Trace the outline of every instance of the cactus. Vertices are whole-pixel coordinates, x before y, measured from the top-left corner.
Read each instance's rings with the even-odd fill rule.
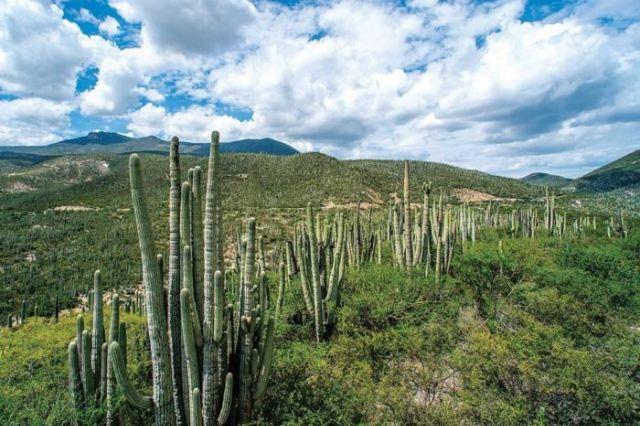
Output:
[[[324,321],[322,299],[322,290],[320,280],[318,245],[316,233],[314,232],[315,228],[315,217],[310,203],[307,204],[307,227],[309,238],[311,273],[313,302],[316,342],[319,343],[324,334]]]
[[[68,349],[69,380],[72,401],[74,406],[78,409],[82,408],[84,403],[83,398],[83,393],[78,356],[78,349],[75,340],[69,344]]]
[[[97,389],[101,390],[101,370],[102,366],[101,359],[101,353],[104,340],[104,328],[103,305],[101,274],[100,270],[96,270],[94,274],[93,305],[93,319],[91,353],[91,368],[94,373],[94,381],[98,384]]]
[[[132,154],[130,158],[130,182],[132,198],[142,260],[143,282],[145,293],[145,301],[147,308],[147,320],[151,345],[153,393],[155,421],[156,425],[175,424],[175,412],[171,403],[173,392],[166,314],[164,309],[163,290],[158,265],[154,257],[156,252],[153,241],[150,222],[144,197],[140,160],[137,154]]]
[[[413,263],[413,251],[411,231],[411,209],[410,200],[409,177],[409,162],[405,160],[404,165],[403,195],[404,222],[403,220],[404,240],[404,256],[406,268],[409,268]]]
[[[108,351],[106,366],[107,366],[106,379],[107,379],[106,388],[107,415],[106,420],[107,425],[111,425],[114,421],[113,404],[115,389],[115,378],[113,374],[112,364],[110,355]],[[116,293],[111,300],[111,317],[108,343],[117,342],[119,333],[119,297]]]
[[[81,336],[82,348],[81,367],[82,381],[84,393],[84,397],[87,405],[93,405],[95,402],[95,379],[94,374],[91,368],[91,345],[91,335],[87,330],[83,330]]]
[[[190,181],[180,187],[180,213],[175,214],[176,201],[171,202],[170,217],[171,227],[170,240],[185,242],[176,263],[170,247],[167,302],[165,307],[162,280],[162,257],[156,254],[144,193],[140,160],[134,153],[129,160],[131,193],[142,261],[142,273],[152,365],[153,397],[141,396],[132,386],[127,374],[126,324],[119,322],[119,296],[114,294],[108,344],[104,339],[101,275],[97,270],[94,278],[93,305],[94,317],[92,339],[79,317],[76,335],[81,336],[80,344],[72,343],[75,358],[70,356],[70,383],[73,395],[80,382],[81,397],[107,401],[107,425],[115,421],[114,400],[115,382],[130,404],[143,409],[153,408],[155,425],[173,425],[180,421],[180,408],[186,412],[192,425],[206,425],[249,422],[263,399],[270,371],[274,347],[275,319],[270,315],[264,266],[259,285],[255,286],[256,238],[255,218],[249,219],[244,248],[238,316],[234,321],[234,305],[226,305],[225,296],[222,219],[219,148],[219,134],[213,131],[209,165],[202,242],[200,236],[199,192],[201,171],[197,167],[190,175]],[[170,178],[174,194],[178,160],[177,139],[174,139],[172,151]],[[171,285],[178,269],[180,289],[178,309],[172,310]],[[170,352],[176,336],[180,336],[181,362],[176,366]],[[142,310],[137,294],[134,300],[125,302],[125,309],[131,304],[134,312]],[[184,385],[186,409],[177,406],[181,392],[175,390]],[[172,335],[169,330],[177,312],[180,330]],[[280,303],[281,307],[284,288],[284,264],[281,264]],[[204,257],[194,255],[190,244],[203,249]],[[178,386],[174,386],[174,377],[183,377]],[[256,288],[260,289],[260,301],[256,300]],[[204,274],[193,270],[200,265]],[[202,298],[202,308],[197,296],[200,291]]]
[[[185,240],[189,244],[191,230],[185,239],[179,226],[182,215],[181,209],[183,204],[180,197],[184,195],[184,188],[181,193],[180,182],[179,147],[179,139],[174,136],[171,140],[169,162],[169,177],[170,181],[169,196],[169,256],[168,275],[167,308],[172,384],[174,408],[177,424],[185,423],[185,413],[182,399],[181,354],[181,344],[179,312],[180,270],[181,242]]]
[[[20,320],[21,324],[25,324],[28,316],[27,302],[24,299],[21,304],[21,315]]]
[[[278,320],[281,312],[284,300],[285,282],[286,278],[285,277],[285,266],[284,262],[280,262],[279,267],[279,280],[278,293],[276,305],[275,316]]]

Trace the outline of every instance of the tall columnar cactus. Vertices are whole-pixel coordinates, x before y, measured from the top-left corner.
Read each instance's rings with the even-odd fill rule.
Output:
[[[396,264],[399,268],[404,269],[404,260],[402,243],[401,224],[400,226],[401,214],[401,209],[399,201],[396,198],[393,211],[393,230],[395,261]]]
[[[220,199],[220,183],[219,136],[219,132],[213,131],[211,139],[211,143],[205,200],[204,227],[204,288],[203,331],[204,338],[203,359],[203,384],[201,388],[203,400],[202,407],[204,415],[204,423],[208,425],[214,423],[220,394],[217,377],[216,361],[219,349],[214,330],[218,330],[220,325],[215,324],[215,302],[216,292],[214,280],[215,271],[221,271],[220,260],[221,256],[220,252],[223,248],[219,241],[222,237],[221,219],[218,215],[218,210],[221,206]]]
[[[77,345],[74,339],[68,346],[69,380],[70,386],[71,396],[74,406],[78,409],[82,408],[84,404],[82,383],[81,380]]]
[[[200,317],[203,318],[204,294],[203,271],[203,249],[202,245],[203,237],[202,204],[203,206],[202,195],[202,171],[200,166],[195,166],[191,185],[192,195],[192,202],[193,206],[192,213],[193,220],[192,227],[193,264],[194,278],[194,296]]]
[[[412,229],[411,224],[411,212],[409,178],[409,162],[405,160],[404,165],[403,195],[404,222],[403,220],[404,240],[404,254],[406,268],[409,268],[413,263]]]
[[[174,136],[171,140],[170,146],[169,167],[169,252],[167,306],[171,367],[171,372],[174,406],[176,414],[176,420],[178,424],[184,424],[186,420],[182,397],[181,356],[181,331],[179,315],[180,269],[181,243],[183,239],[179,225],[182,205],[181,200],[179,150],[179,139]],[[190,244],[188,237],[186,244]]]
[[[307,224],[309,239],[309,243],[311,270],[312,290],[313,296],[315,328],[316,339],[317,343],[324,337],[324,322],[322,289],[320,279],[318,245],[315,231],[315,217],[310,203],[307,204]]]
[[[26,323],[27,318],[28,314],[27,303],[24,299],[21,304],[21,316],[20,320],[22,324]]]
[[[93,371],[91,369],[91,336],[88,330],[84,330],[81,335],[82,348],[80,356],[81,362],[81,374],[84,393],[84,398],[88,406],[95,404],[95,379]]]
[[[102,346],[104,342],[104,328],[103,305],[101,274],[100,270],[96,270],[94,274],[93,305],[93,322],[92,333],[91,356],[91,368],[94,374],[95,381],[99,384],[101,383],[101,356]],[[98,394],[95,399],[99,398]],[[101,388],[98,385],[98,390]]]
[[[115,391],[115,379],[113,372],[110,353],[107,353],[107,366],[106,379],[107,377],[106,390],[107,413],[106,422],[108,426],[114,423],[114,416],[113,407]],[[119,297],[116,293],[111,300],[111,317],[108,343],[118,342],[119,326]]]
[[[176,423],[175,409],[171,403],[173,396],[173,392],[166,313],[164,307],[162,283],[160,279],[160,272],[155,257],[156,251],[154,245],[150,221],[144,196],[140,159],[137,154],[132,154],[129,161],[131,194],[138,233],[142,263],[143,283],[145,291],[145,301],[147,308],[147,320],[149,332],[152,363],[154,412],[156,425],[172,425]]]

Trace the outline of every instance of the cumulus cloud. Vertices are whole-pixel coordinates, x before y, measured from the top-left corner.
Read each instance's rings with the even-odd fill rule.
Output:
[[[241,121],[231,116],[217,114],[212,108],[195,106],[169,114],[164,107],[148,103],[129,115],[130,119],[128,130],[137,136],[144,136],[154,134],[163,136],[167,138],[176,135],[184,140],[198,142],[207,142],[214,127],[224,136],[223,141],[232,140],[250,136],[255,129],[255,123],[250,121]]]
[[[68,100],[73,97],[76,83],[76,74],[85,66],[91,62],[94,57],[101,49],[102,38],[88,37],[81,32],[77,25],[63,18],[63,12],[58,6],[34,0],[5,0],[0,8],[0,87],[2,91],[19,96],[39,96],[47,99]]]
[[[67,103],[56,102],[35,98],[28,98],[5,101],[0,101],[0,141],[7,145],[40,145],[59,141],[69,123],[68,114],[73,108]]]
[[[124,19],[130,22],[142,22],[142,37],[144,41],[159,47],[177,51],[198,54],[218,54],[234,46],[242,37],[243,28],[255,18],[255,7],[247,0],[169,0],[162,3],[161,8],[155,0],[111,0],[110,3]]]

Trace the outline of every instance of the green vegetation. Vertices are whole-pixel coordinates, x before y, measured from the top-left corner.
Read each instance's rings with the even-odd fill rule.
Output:
[[[593,171],[574,181],[574,184],[579,191],[590,193],[599,192],[606,192],[616,190],[629,190],[637,193],[640,182],[640,150],[631,153],[598,169]]]
[[[383,253],[385,265],[370,264],[346,274],[336,331],[326,343],[316,346],[312,323],[298,324],[298,313],[305,309],[299,286],[291,282],[276,331],[273,374],[260,415],[263,423],[326,424],[383,423],[444,424],[474,423],[487,424],[631,424],[639,421],[640,388],[637,367],[640,363],[639,299],[640,232],[634,231],[627,240],[608,239],[599,232],[583,240],[560,240],[555,238],[505,239],[501,253],[497,246],[505,231],[486,231],[481,241],[452,261],[452,276],[438,283],[418,272],[407,274],[388,265],[392,256],[388,246]],[[75,317],[65,314],[57,325],[37,317],[11,331],[0,329],[2,357],[0,364],[0,411],[3,424],[60,424],[73,417],[68,393],[59,391],[67,386],[66,345],[75,334]],[[129,326],[128,370],[137,389],[151,394],[145,384],[150,367],[144,347],[144,317],[122,314]],[[143,419],[149,412],[122,405],[125,415]]]

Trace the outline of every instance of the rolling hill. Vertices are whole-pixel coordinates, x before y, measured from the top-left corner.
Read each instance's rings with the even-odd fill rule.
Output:
[[[560,188],[564,187],[568,185],[572,182],[572,179],[567,178],[557,175],[550,174],[544,173],[532,173],[520,179],[523,181],[534,185],[547,186],[555,188]]]
[[[135,138],[111,132],[92,132],[84,136],[77,138],[65,140],[45,146],[12,146],[0,147],[0,159],[9,153],[41,155],[58,155],[104,153],[154,152],[159,153],[168,153],[169,146],[168,142],[154,136]],[[269,138],[261,139],[247,139],[222,143],[220,149],[222,153],[230,152],[237,153],[260,153],[274,155],[293,155],[299,152],[285,143]],[[181,153],[202,156],[209,156],[209,143],[197,143],[181,141]]]
[[[633,152],[587,174],[575,180],[573,183],[579,192],[594,193],[628,190],[637,195],[640,184],[640,149]]]
[[[341,161],[320,153],[305,153],[292,156],[268,156],[252,154],[222,154],[222,166],[225,172],[224,191],[228,205],[263,207],[285,206],[290,207],[303,207],[308,202],[318,205],[330,203],[366,202],[379,203],[387,201],[394,193],[399,194],[403,167],[402,161],[375,160]],[[16,171],[0,175],[0,192],[13,193],[12,202],[5,200],[6,205],[14,203],[32,205],[38,210],[63,204],[88,202],[102,206],[128,198],[127,156],[118,153],[62,156]],[[411,186],[417,195],[423,182],[432,181],[437,192],[459,189],[470,189],[503,198],[524,198],[541,196],[539,188],[515,179],[500,177],[438,163],[411,161]],[[153,182],[153,192],[158,191],[158,197],[163,196],[167,181],[166,171],[167,157],[146,152],[143,156],[146,176]],[[199,165],[206,169],[207,159],[195,156],[184,156],[181,162],[184,168]]]

